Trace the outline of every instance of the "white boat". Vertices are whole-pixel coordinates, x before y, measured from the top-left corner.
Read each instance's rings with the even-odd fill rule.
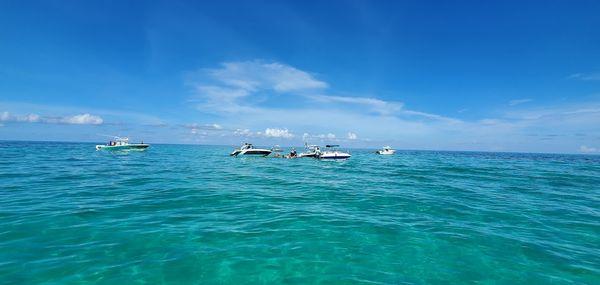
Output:
[[[299,154],[298,157],[300,158],[305,157],[318,158],[321,153],[320,147],[317,145],[309,145],[305,144],[305,152]]]
[[[230,155],[231,156],[247,155],[258,156],[268,156],[272,151],[268,149],[265,149],[255,148],[252,144],[248,143],[244,143],[239,149],[235,149]]]
[[[336,160],[342,160],[350,158],[351,156],[349,153],[338,150],[337,147],[339,147],[339,145],[326,145],[326,149],[320,153],[318,157],[319,159]]]
[[[143,143],[129,143],[129,139],[127,138],[123,138],[115,137],[115,141],[110,141],[105,145],[96,145],[96,150],[144,150],[146,149],[151,145]]]
[[[273,151],[271,152],[275,152],[278,153],[283,152],[283,149],[278,145],[274,145],[271,150]]]
[[[281,154],[283,151],[283,149],[278,145],[274,145],[276,146],[273,146],[271,150],[274,154],[273,156],[277,158],[280,158],[284,156]]]
[[[382,155],[391,155],[395,154],[396,150],[392,149],[390,146],[386,146],[381,149],[382,150],[377,150],[376,153]]]

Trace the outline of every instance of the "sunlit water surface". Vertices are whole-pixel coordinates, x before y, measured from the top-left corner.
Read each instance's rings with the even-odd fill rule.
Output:
[[[408,284],[485,282],[547,284],[600,283],[600,156],[488,153],[399,151],[395,156],[378,156],[367,150],[354,150],[352,159],[342,162],[327,162],[310,159],[238,158],[228,157],[231,147],[170,145],[153,145],[148,151],[123,153],[95,151],[92,144],[0,142],[0,283],[5,284],[153,284],[331,283]]]

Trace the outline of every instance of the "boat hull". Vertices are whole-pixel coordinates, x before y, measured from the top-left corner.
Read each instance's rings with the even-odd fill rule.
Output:
[[[234,152],[229,155],[233,156],[267,156],[271,154],[271,151],[269,150],[265,150],[251,149],[249,150],[245,150],[237,152]]]
[[[131,144],[127,145],[118,145],[114,146],[104,145],[96,145],[96,149],[99,150],[111,150],[115,151],[120,150],[144,150],[148,148],[150,146],[147,144]]]
[[[348,159],[352,156],[350,154],[342,153],[335,153],[331,154],[323,154],[319,156],[319,159],[326,160],[343,160]]]
[[[317,158],[318,156],[318,154],[314,153],[302,153],[297,156],[300,158],[305,158],[303,157],[313,158]]]

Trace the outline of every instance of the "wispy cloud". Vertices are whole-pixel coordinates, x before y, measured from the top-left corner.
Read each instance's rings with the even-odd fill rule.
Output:
[[[599,151],[600,150],[594,147],[590,147],[583,145],[581,147],[580,145],[579,151],[583,153],[598,153]]]
[[[320,89],[328,87],[327,83],[319,80],[309,73],[281,63],[273,62],[267,62],[260,60],[240,62],[227,62],[222,64],[221,68],[215,69],[205,69],[206,73],[215,80],[224,84],[232,87],[250,91],[255,91],[259,89],[271,89],[279,93],[316,89]]]
[[[394,102],[386,101],[374,98],[364,97],[349,97],[341,96],[319,95],[308,95],[307,97],[319,103],[327,103],[334,104],[338,103],[359,105],[365,107],[369,110],[383,115],[392,115],[402,110],[404,104],[400,102]]]
[[[569,79],[587,81],[600,81],[600,73],[576,73],[569,76],[568,77]]]
[[[189,124],[181,125],[185,128],[189,129],[189,133],[195,135],[199,134],[204,136],[208,135],[208,131],[219,131],[224,130],[222,126],[218,124],[205,124],[191,123],[193,124]]]
[[[269,112],[303,110],[291,107],[280,109],[272,107],[268,108],[258,103],[265,98],[276,97],[285,94],[298,103],[293,105],[310,105],[312,110],[323,109],[330,113],[335,112],[355,113],[368,115],[416,117],[429,120],[458,121],[458,120],[424,112],[405,109],[404,103],[396,101],[388,101],[373,97],[331,95],[328,89],[329,84],[316,78],[312,74],[281,63],[258,60],[242,62],[229,62],[221,64],[220,68],[212,69],[202,69],[191,76],[187,83],[193,86],[196,95],[190,101],[196,105],[201,112],[220,114],[230,117],[234,114],[251,114],[256,117]]]
[[[217,113],[221,112],[230,113],[248,112],[255,111],[254,99],[248,102],[247,97],[260,93],[293,94],[324,89],[328,87],[328,84],[315,78],[312,74],[281,63],[258,60],[241,62],[228,62],[221,64],[221,68],[211,69],[202,69],[190,76],[189,82],[195,89],[198,96],[191,101],[196,102],[199,109],[206,112]]]
[[[88,114],[88,113],[70,116],[41,116],[37,114],[15,115],[5,111],[0,114],[0,122],[14,122],[37,123],[62,124],[91,125],[99,125],[105,121],[99,116]]]
[[[211,124],[206,124],[190,123],[192,124],[187,124],[183,125],[183,127],[191,129],[214,130],[221,130],[224,128],[220,125],[215,123]]]
[[[385,100],[376,96],[341,96],[348,93],[337,91],[311,73],[280,63],[258,61],[224,63],[216,69],[202,69],[188,84],[192,84],[195,96],[191,101],[201,112],[217,118],[219,124],[231,126],[231,130],[225,130],[218,136],[251,137],[256,141],[283,138],[313,142],[337,141],[353,145],[378,144],[401,144],[405,148],[546,151],[560,148],[564,151],[576,149],[581,145],[580,137],[563,135],[571,133],[583,133],[589,136],[600,136],[600,103],[590,102],[570,105],[548,106],[528,104],[534,101],[529,98],[514,99],[507,103],[512,106],[523,105],[520,109],[498,110],[492,117],[466,120],[408,108],[403,102]],[[548,136],[556,133],[561,134],[560,138]],[[529,136],[533,133],[540,135],[536,137]]]
[[[510,100],[508,103],[509,106],[514,106],[526,103],[533,101],[532,99],[527,98],[525,99],[518,99]]]

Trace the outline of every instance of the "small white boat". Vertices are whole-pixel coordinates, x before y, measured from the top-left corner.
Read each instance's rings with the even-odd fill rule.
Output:
[[[299,154],[298,157],[300,158],[305,157],[318,158],[321,153],[320,147],[317,145],[309,145],[305,144],[305,152]]]
[[[268,149],[265,149],[255,148],[252,144],[248,143],[244,143],[239,149],[235,149],[230,155],[231,156],[247,155],[256,156],[268,156],[272,151]]]
[[[110,141],[105,145],[96,145],[96,150],[144,150],[146,149],[151,145],[143,143],[129,143],[129,139],[127,138],[123,138],[115,137],[115,141]]]
[[[342,160],[350,158],[351,156],[349,153],[338,150],[337,151],[337,147],[339,147],[339,145],[326,145],[326,149],[320,153],[318,157],[319,159],[336,160]]]
[[[381,149],[382,150],[377,150],[376,153],[382,155],[391,155],[395,154],[396,150],[392,149],[390,146],[386,146]]]
[[[283,149],[278,145],[274,145],[271,150],[272,150],[272,152],[278,153],[283,152]]]

